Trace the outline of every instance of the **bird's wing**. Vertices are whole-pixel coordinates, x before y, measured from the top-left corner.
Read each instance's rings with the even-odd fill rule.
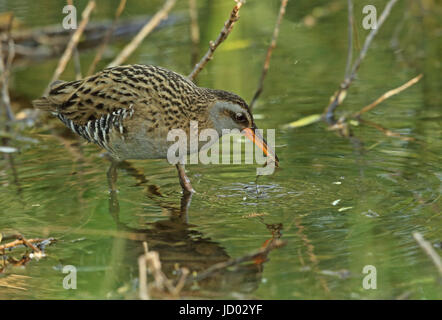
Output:
[[[93,76],[86,78],[77,86],[62,84],[53,87],[49,94],[48,99],[57,105],[56,112],[77,125],[84,125],[90,120],[94,121],[104,116],[119,110],[131,108],[134,104],[140,102],[140,97],[143,92],[146,97],[146,95],[139,81],[128,74],[114,69],[106,69],[101,72]]]

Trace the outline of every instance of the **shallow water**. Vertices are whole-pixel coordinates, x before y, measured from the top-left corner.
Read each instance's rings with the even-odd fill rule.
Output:
[[[409,31],[401,33],[401,51],[390,47],[391,36],[407,8],[403,3],[398,4],[376,38],[344,103],[338,110],[343,114],[357,111],[388,90],[400,85],[423,71],[424,77],[419,83],[385,102],[363,117],[416,141],[408,141],[388,136],[368,125],[354,126],[354,138],[342,138],[320,123],[297,129],[285,129],[284,124],[314,113],[321,113],[343,77],[346,53],[346,17],[345,2],[340,10],[318,19],[312,28],[301,22],[314,8],[327,2],[296,1],[289,4],[263,93],[254,112],[260,128],[276,128],[276,148],[281,167],[272,176],[262,176],[256,181],[256,165],[188,165],[186,169],[197,193],[193,197],[186,216],[182,215],[180,188],[174,167],[161,160],[130,162],[134,169],[122,168],[118,171],[118,194],[111,198],[106,178],[108,162],[95,145],[78,144],[68,148],[47,129],[37,125],[20,133],[21,139],[12,139],[8,145],[19,148],[20,152],[11,154],[14,165],[8,158],[0,159],[0,231],[5,234],[16,231],[30,238],[55,237],[57,242],[46,248],[46,257],[22,267],[8,267],[0,277],[0,299],[40,298],[61,299],[136,298],[138,293],[138,257],[143,251],[142,241],[147,241],[150,250],[158,251],[165,271],[171,278],[176,265],[200,272],[215,263],[238,257],[258,249],[279,230],[287,246],[271,252],[264,264],[248,263],[215,275],[185,290],[185,297],[285,299],[393,299],[401,296],[416,299],[442,299],[442,292],[436,268],[412,238],[412,232],[419,231],[442,256],[441,167],[440,58],[437,48],[441,41],[430,14],[418,25],[419,12],[414,11],[405,21]],[[241,10],[241,18],[233,32],[198,78],[198,85],[232,91],[249,101],[256,87],[279,6],[278,1],[249,1]],[[190,73],[191,64],[186,2],[181,2],[173,12],[184,19],[151,35],[127,62],[160,65],[184,74]],[[14,69],[11,85],[13,96],[29,100],[39,96],[48,82],[57,59]],[[215,37],[232,6],[229,1],[199,2],[201,35],[200,56],[205,52],[207,42]],[[41,6],[46,9],[39,15],[30,5],[32,1],[0,2],[0,11],[12,10],[25,24],[32,27],[58,23],[62,18],[61,9],[43,0]],[[162,1],[153,1],[148,5],[135,1],[130,3],[123,17],[129,18],[141,12],[154,12]],[[77,290],[64,290],[62,267],[70,264],[77,268]],[[377,289],[363,289],[363,267],[373,265],[377,271]],[[99,2],[95,19],[113,16],[114,5]],[[94,55],[94,50],[81,53],[82,66],[88,66]],[[123,42],[111,46],[112,51],[101,67],[123,46]],[[73,79],[73,68],[70,64],[62,79]],[[367,32],[358,26],[360,46]],[[361,8],[355,6],[356,20],[361,18]],[[375,1],[379,13],[384,4],[380,1]],[[7,278],[13,287],[4,285]]]

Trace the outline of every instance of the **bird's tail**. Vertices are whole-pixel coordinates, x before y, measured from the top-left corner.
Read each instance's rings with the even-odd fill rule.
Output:
[[[32,101],[34,108],[39,109],[45,111],[56,111],[57,107],[53,102],[46,97],[43,97]]]
[[[45,111],[57,112],[58,107],[62,105],[65,100],[76,90],[81,82],[77,81],[66,82],[66,81],[57,80],[50,85],[50,90],[48,96],[37,99],[32,101],[33,107]]]

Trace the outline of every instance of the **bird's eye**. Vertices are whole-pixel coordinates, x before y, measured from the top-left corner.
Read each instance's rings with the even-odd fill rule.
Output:
[[[235,118],[236,121],[239,122],[245,122],[247,119],[244,114],[240,113],[236,113]]]

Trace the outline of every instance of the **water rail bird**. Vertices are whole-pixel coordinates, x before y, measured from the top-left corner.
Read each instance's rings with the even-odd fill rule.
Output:
[[[258,146],[277,166],[278,160],[274,152],[258,132],[251,113],[246,102],[238,95],[225,91],[199,87],[184,76],[161,67],[135,64],[107,68],[91,76],[75,81],[57,81],[51,84],[48,95],[33,101],[34,107],[54,113],[68,128],[81,137],[102,147],[117,161],[129,159],[156,159],[167,158],[167,150],[172,142],[166,140],[170,129],[181,129],[188,134],[191,121],[197,121],[199,129],[212,128],[222,135],[224,129],[238,129]],[[194,192],[182,164],[177,162],[178,175],[184,192]],[[202,146],[198,143],[198,150],[188,149],[188,153],[198,152]]]

